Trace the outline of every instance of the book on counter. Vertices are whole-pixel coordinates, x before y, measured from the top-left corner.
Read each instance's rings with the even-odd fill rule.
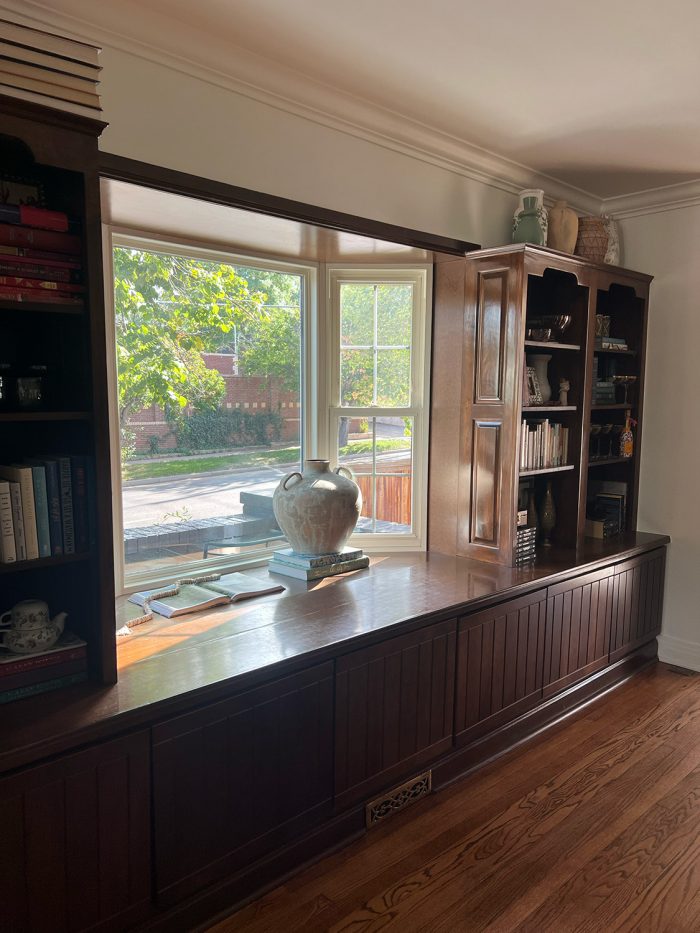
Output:
[[[277,560],[276,552],[269,564],[270,573],[281,574],[308,582],[322,579],[328,576],[332,576],[369,567],[369,557],[362,556],[351,559],[338,560],[334,562],[313,567],[296,566],[283,560]]]
[[[260,577],[245,573],[232,573],[223,575],[218,580],[207,580],[197,583],[187,583],[176,585],[168,589],[162,588],[138,592],[131,595],[129,601],[144,608],[149,608],[154,612],[169,618],[207,609],[241,600],[283,591],[285,587],[266,577]]]
[[[299,554],[290,548],[275,550],[273,557],[276,562],[304,569],[311,569],[328,566],[343,561],[355,560],[363,556],[362,549],[346,546],[337,552],[321,555],[305,555]]]

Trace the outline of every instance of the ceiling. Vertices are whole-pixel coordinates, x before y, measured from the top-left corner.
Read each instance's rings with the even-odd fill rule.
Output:
[[[223,73],[244,61],[258,82],[294,75],[358,101],[367,102],[407,121],[479,147],[604,199],[700,178],[700,4],[684,0],[588,0],[583,4],[567,4],[557,0],[494,0],[478,4],[462,0],[352,0],[196,0],[122,0],[117,4],[90,0],[46,0],[31,7],[73,16],[124,37],[131,37]]]

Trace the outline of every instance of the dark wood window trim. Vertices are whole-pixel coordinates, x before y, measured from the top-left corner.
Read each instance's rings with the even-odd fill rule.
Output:
[[[368,219],[263,193],[101,151],[99,159],[99,172],[102,177],[141,185],[172,193],[328,228],[370,237],[415,248],[461,256],[478,248],[477,244],[414,230],[396,225]]]

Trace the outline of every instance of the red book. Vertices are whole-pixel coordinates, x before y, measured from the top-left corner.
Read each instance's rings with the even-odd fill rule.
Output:
[[[14,257],[18,261],[23,258],[26,261],[33,261],[40,260],[46,263],[63,267],[77,269],[81,268],[80,263],[75,255],[65,254],[61,252],[41,250],[1,244],[0,242],[0,254]]]
[[[40,228],[48,230],[64,232],[68,230],[69,226],[69,220],[65,213],[29,205],[20,205],[20,223],[28,226]]]
[[[39,291],[35,289],[21,289],[0,285],[0,300],[22,303],[45,303],[68,305],[81,307],[83,303],[82,299],[73,294],[66,293],[55,291]]]
[[[0,286],[24,289],[30,289],[66,292],[79,292],[84,291],[84,286],[70,283],[50,281],[38,279],[4,275],[0,275]]]
[[[0,244],[21,247],[30,247],[43,250],[53,250],[74,255],[80,254],[82,246],[81,238],[77,235],[50,230],[43,230],[5,223],[0,223]]]
[[[12,676],[47,668],[51,668],[62,663],[87,658],[87,646],[76,639],[77,644],[73,647],[67,647],[59,650],[51,649],[46,653],[27,656],[15,655],[3,657],[3,661],[0,665],[0,690],[6,678]],[[52,672],[50,676],[55,676]]]
[[[0,691],[4,692],[18,688],[26,687],[68,675],[81,673],[87,670],[87,658],[83,657],[68,661],[61,660],[58,664],[44,668],[38,668],[7,676],[0,679]]]

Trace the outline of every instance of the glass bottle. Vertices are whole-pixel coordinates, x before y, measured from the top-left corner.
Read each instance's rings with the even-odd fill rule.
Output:
[[[620,436],[620,443],[619,456],[623,458],[632,458],[634,450],[634,438],[632,428],[631,410],[627,409],[625,413],[626,420],[624,428]]]

